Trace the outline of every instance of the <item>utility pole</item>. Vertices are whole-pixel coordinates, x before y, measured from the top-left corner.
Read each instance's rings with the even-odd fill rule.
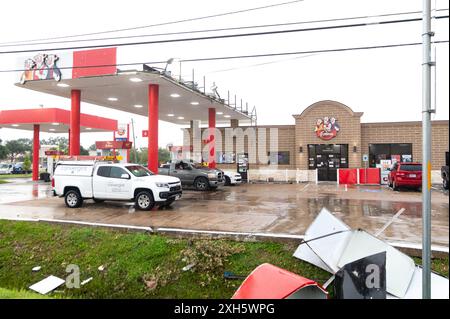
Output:
[[[134,159],[134,163],[137,163],[137,159],[136,146],[136,141],[135,136],[136,138],[134,127],[134,122],[133,118],[131,119],[132,125],[133,142]]]
[[[422,285],[422,299],[431,299],[431,114],[433,111],[431,108],[431,69],[435,64],[431,59],[431,38],[434,34],[431,30],[431,0],[423,0],[423,13],[422,22],[423,24],[422,39],[423,58],[422,63],[422,150],[423,154],[422,167],[422,222],[423,226],[422,243],[422,264],[423,268]]]

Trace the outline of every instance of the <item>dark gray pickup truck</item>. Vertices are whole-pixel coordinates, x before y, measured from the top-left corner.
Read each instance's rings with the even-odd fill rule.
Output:
[[[175,162],[167,163],[160,166],[158,170],[158,174],[176,177],[180,179],[183,185],[193,185],[198,190],[202,190],[215,189],[225,183],[223,170],[213,169],[203,166],[199,163],[186,160],[181,160]]]

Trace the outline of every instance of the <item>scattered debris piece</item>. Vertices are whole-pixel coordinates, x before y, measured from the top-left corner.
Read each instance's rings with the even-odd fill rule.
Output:
[[[100,271],[104,271],[105,270],[105,266],[103,265],[102,265],[98,267],[99,272]]]
[[[33,272],[37,272],[41,270],[41,266],[36,266],[32,268],[32,270]]]
[[[91,281],[93,278],[94,277],[89,277],[89,278],[85,280],[80,283],[82,285],[84,285]]]
[[[183,271],[188,271],[194,267],[195,265],[196,264],[193,263],[189,264],[182,268]]]
[[[30,289],[44,295],[60,286],[61,285],[65,283],[65,280],[62,279],[52,275],[51,275],[46,278],[36,283],[29,287],[29,289]]]
[[[236,291],[231,299],[328,299],[328,293],[316,282],[270,264],[264,263],[255,268]]]
[[[338,299],[386,299],[386,252],[382,252],[352,262],[345,265],[336,273],[334,286],[335,296]]]
[[[153,290],[157,288],[158,282],[157,280],[147,280],[149,281],[145,281],[145,283],[148,289]]]
[[[306,231],[304,239],[294,253],[294,257],[304,260],[333,274],[335,274],[346,265],[353,262],[366,257],[386,251],[386,290],[394,298],[411,298],[407,296],[421,295],[422,288],[420,282],[413,284],[419,267],[415,265],[411,258],[385,242],[368,233],[361,229],[353,230],[334,216],[326,209],[322,209],[319,214]],[[449,280],[432,272],[432,282],[437,282],[440,284],[432,285],[432,294],[438,298],[449,298],[448,284]],[[442,289],[445,283],[447,289]],[[392,297],[387,294],[387,298]]]
[[[232,272],[226,271],[224,273],[224,278],[227,279],[244,279],[247,277],[242,275],[237,275]]]

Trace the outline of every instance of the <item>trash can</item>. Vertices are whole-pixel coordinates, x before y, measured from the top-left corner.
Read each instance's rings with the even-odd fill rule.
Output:
[[[44,173],[40,173],[40,180],[43,180],[45,182],[50,182],[50,174],[46,172],[42,172]]]

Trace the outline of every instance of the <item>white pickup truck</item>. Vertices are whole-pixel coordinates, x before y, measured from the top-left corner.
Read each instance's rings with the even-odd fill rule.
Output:
[[[156,175],[144,167],[137,164],[87,161],[60,161],[56,166],[52,180],[53,192],[55,196],[64,197],[66,205],[70,208],[76,208],[81,206],[84,199],[92,199],[96,202],[102,202],[106,200],[128,201],[135,200],[135,207],[140,210],[151,210],[155,205],[164,206],[168,206],[181,197],[182,193],[181,181],[175,177]]]

